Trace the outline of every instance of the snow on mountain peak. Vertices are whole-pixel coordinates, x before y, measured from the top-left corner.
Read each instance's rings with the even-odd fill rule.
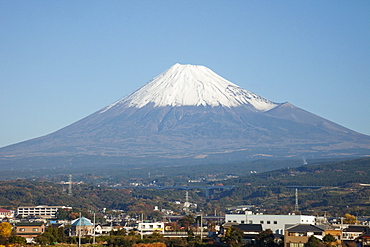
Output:
[[[204,66],[187,64],[183,65],[177,63],[161,74],[140,88],[136,91],[105,108],[103,112],[117,105],[124,104],[128,106],[140,108],[150,103],[157,107],[166,106],[215,106],[232,107],[244,105],[250,105],[260,111],[267,111],[277,106],[278,104],[245,90],[223,78],[211,70]]]

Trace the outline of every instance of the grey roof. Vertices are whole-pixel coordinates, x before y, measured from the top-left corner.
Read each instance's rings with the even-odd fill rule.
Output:
[[[367,226],[351,225],[349,227],[344,229],[343,231],[346,232],[366,232],[369,227]]]
[[[236,225],[232,225],[237,228],[238,228],[243,231],[250,231],[261,232],[262,230],[262,225],[260,224],[240,224]]]
[[[315,225],[302,224],[299,224],[295,225],[286,229],[286,231],[293,232],[323,232],[324,230],[322,228]]]
[[[42,222],[19,222],[15,224],[17,225],[15,226],[41,226],[45,224]]]

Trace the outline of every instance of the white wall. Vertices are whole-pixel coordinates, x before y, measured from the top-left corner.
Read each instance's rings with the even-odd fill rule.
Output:
[[[287,224],[291,225],[298,224],[315,224],[315,216],[299,215],[251,215],[245,214],[247,215],[241,214],[225,214],[225,222],[235,222],[241,224],[261,224],[263,229],[263,230],[270,229],[275,233],[284,234],[285,225]]]

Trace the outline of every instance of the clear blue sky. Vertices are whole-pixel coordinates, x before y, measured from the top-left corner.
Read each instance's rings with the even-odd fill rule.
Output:
[[[308,111],[364,134],[370,134],[370,0],[344,1],[338,0],[282,1],[155,0],[107,1],[55,1],[21,1],[0,1],[0,147],[48,134],[68,125],[108,105],[130,93],[176,63],[205,65],[223,77],[244,88],[276,102],[289,102]]]

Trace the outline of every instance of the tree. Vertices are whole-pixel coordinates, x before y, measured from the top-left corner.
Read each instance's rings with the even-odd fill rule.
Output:
[[[305,247],[319,247],[321,244],[321,240],[317,238],[314,236],[310,236],[307,243],[306,242]]]
[[[330,246],[337,241],[335,237],[330,234],[328,234],[323,237],[323,242],[327,244],[327,246]]]
[[[6,222],[2,222],[1,224],[0,222],[0,237],[5,238],[9,238],[11,236],[12,230],[12,225],[10,223]]]
[[[190,215],[187,215],[183,217],[178,221],[181,226],[185,228],[186,232],[188,230],[190,225],[194,223],[194,217]]]
[[[241,246],[241,241],[244,234],[243,233],[240,229],[233,226],[232,226],[228,228],[227,229],[225,235],[225,239],[227,244],[232,247],[237,246]]]
[[[164,238],[162,234],[158,232],[154,232],[148,236],[147,235],[148,240],[149,238],[151,242],[163,242],[164,240]]]
[[[40,244],[43,245],[49,245],[54,243],[55,241],[56,243],[56,237],[54,236],[49,232],[45,232],[35,238],[35,241]]]
[[[214,222],[211,218],[207,223],[207,229],[209,229],[208,231],[212,232],[216,232],[216,222]]]
[[[9,243],[15,244],[19,244],[22,245],[26,244],[26,239],[23,237],[14,235],[9,238]]]
[[[258,246],[273,246],[275,244],[274,239],[274,235],[271,229],[267,229],[264,231],[260,232],[258,236],[256,238],[256,242]]]
[[[67,237],[65,233],[65,231],[63,227],[58,228],[50,226],[50,227],[47,228],[45,232],[35,238],[35,241],[40,244],[52,244],[56,242],[67,242]]]
[[[71,212],[70,214],[69,212],[68,218],[69,220],[73,220],[78,218],[79,217],[79,213],[77,212]]]
[[[150,212],[148,216],[148,218],[154,221],[158,221],[162,219],[163,213],[159,211],[152,211],[154,212]]]
[[[134,244],[133,247],[166,247],[166,244],[159,242],[155,242],[157,243],[142,243]]]
[[[356,224],[357,222],[357,220],[355,216],[350,214],[345,214],[344,216],[343,223],[346,224]]]
[[[127,231],[123,228],[121,229],[120,229],[116,231],[112,230],[110,233],[110,235],[119,236],[125,236],[127,235]]]
[[[56,218],[57,216],[58,220],[66,220],[68,219],[68,215],[71,213],[64,209],[58,209],[57,213],[56,214]]]
[[[166,246],[171,247],[186,247],[188,244],[185,238],[166,238],[165,241]]]

